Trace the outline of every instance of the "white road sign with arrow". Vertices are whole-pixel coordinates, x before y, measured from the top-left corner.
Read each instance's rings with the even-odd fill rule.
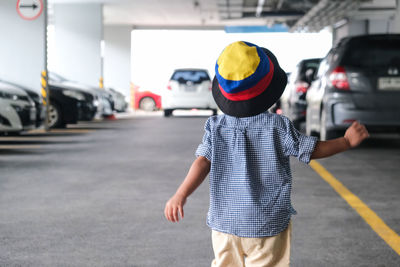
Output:
[[[24,19],[29,20],[33,20],[39,17],[41,14],[43,10],[43,1],[41,0],[18,0],[16,8],[19,15]]]

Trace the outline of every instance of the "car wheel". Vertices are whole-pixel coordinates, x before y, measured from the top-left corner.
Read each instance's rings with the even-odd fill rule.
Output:
[[[49,128],[64,128],[65,126],[65,124],[62,119],[62,115],[60,107],[57,104],[51,103],[48,108],[49,108],[48,113],[48,124]]]
[[[324,141],[336,138],[338,137],[338,131],[332,130],[327,130],[326,125],[326,113],[325,109],[323,109],[321,114],[320,131],[320,138],[323,142]]]
[[[164,112],[164,116],[167,117],[171,116],[173,111],[173,109],[165,109]]]
[[[140,100],[139,105],[139,109],[141,109],[147,111],[154,111],[156,108],[156,104],[153,98],[149,97],[144,97]]]

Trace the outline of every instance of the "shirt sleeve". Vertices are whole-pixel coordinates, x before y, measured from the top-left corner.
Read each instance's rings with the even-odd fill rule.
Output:
[[[304,163],[308,164],[311,159],[311,155],[315,148],[317,142],[317,138],[313,136],[309,136],[305,135],[297,130],[293,125],[293,124],[290,120],[286,118],[285,122],[286,126],[285,150],[286,156],[292,156],[297,157],[298,160]]]
[[[196,156],[202,156],[206,157],[209,161],[211,161],[212,155],[212,149],[211,134],[211,130],[210,119],[208,119],[204,127],[205,132],[203,137],[202,142],[198,147],[195,153]]]

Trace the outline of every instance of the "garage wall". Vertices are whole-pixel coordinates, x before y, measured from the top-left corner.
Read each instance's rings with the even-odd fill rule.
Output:
[[[8,1],[0,0],[0,34],[1,38],[0,61],[0,79],[16,83],[39,92],[41,87],[40,83],[41,71],[44,70],[44,65],[45,23],[43,12],[36,20],[25,20],[19,16],[16,10],[16,1],[6,0]]]
[[[130,61],[131,57],[131,34],[132,28],[129,26],[104,26],[104,40],[105,44],[104,59],[104,83],[105,87],[110,87],[121,92],[125,95],[129,95],[131,71]]]
[[[102,23],[102,4],[56,4],[54,7],[54,12],[55,58],[52,62],[54,63],[54,71],[64,76],[69,79],[81,82],[93,86],[98,86],[101,75],[101,52],[100,43],[102,39],[103,32]]]

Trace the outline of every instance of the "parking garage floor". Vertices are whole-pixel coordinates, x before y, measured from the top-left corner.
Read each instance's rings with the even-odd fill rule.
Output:
[[[64,130],[52,131],[48,133],[37,131],[14,137],[10,136],[0,137],[0,266],[158,266],[197,267],[209,266],[213,257],[210,231],[205,223],[208,204],[208,186],[206,180],[189,199],[185,207],[185,219],[177,224],[167,222],[163,215],[165,201],[172,195],[184,177],[194,157],[194,152],[203,135],[203,125],[207,117],[187,113],[168,118],[160,116],[129,116],[113,121],[82,123]],[[399,244],[400,224],[400,135],[381,136],[373,136],[358,148],[327,159],[319,160],[313,166],[323,166],[325,173],[292,160],[292,169],[294,178],[293,203],[299,214],[293,217],[292,266],[400,266]],[[379,234],[381,229],[386,230],[386,242]],[[330,173],[330,181],[321,177]],[[344,187],[334,189],[338,183]],[[364,206],[354,199],[359,199]]]

